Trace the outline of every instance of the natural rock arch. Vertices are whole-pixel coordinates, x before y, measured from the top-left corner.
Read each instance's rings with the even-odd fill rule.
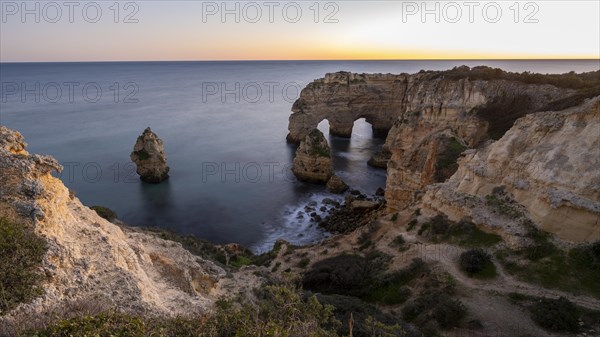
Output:
[[[293,143],[298,143],[324,119],[329,121],[331,135],[345,137],[351,137],[354,122],[362,118],[372,125],[374,135],[386,135],[401,112],[402,104],[389,104],[394,102],[395,80],[393,76],[375,83],[370,83],[370,74],[356,74],[344,72],[326,74],[325,78],[313,81],[303,89],[299,98],[292,106],[292,114],[289,119],[289,133],[286,140]]]

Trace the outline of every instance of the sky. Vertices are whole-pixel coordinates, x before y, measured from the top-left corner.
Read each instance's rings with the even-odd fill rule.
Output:
[[[11,1],[0,0],[1,7],[0,40],[0,62],[87,61],[230,60],[423,59],[523,59],[600,58],[600,1],[367,1],[202,1]]]

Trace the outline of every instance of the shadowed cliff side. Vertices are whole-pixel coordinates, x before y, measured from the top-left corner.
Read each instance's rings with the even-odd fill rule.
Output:
[[[456,220],[468,216],[478,223],[507,232],[518,233],[519,228],[508,228],[507,224],[513,223],[526,213],[544,230],[554,234],[561,239],[579,242],[600,240],[600,95],[579,106],[556,112],[540,112],[523,117],[498,141],[492,142],[477,150],[467,150],[459,161],[460,166],[457,171],[447,182],[430,186],[423,199],[423,207],[443,212]],[[497,190],[501,190],[518,204],[512,204],[505,198],[498,197]],[[395,181],[389,180],[388,185],[393,185]]]

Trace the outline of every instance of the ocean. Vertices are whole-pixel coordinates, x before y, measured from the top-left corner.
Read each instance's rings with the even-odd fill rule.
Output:
[[[546,73],[580,72],[599,70],[599,61],[283,61],[47,63],[0,63],[1,84],[0,123],[21,132],[29,144],[28,152],[55,156],[66,169],[58,176],[87,205],[102,205],[115,210],[122,221],[135,226],[155,226],[221,243],[238,242],[257,252],[267,251],[279,237],[296,244],[308,244],[322,239],[328,235],[301,213],[308,204],[320,203],[323,198],[341,198],[330,194],[323,187],[297,181],[290,171],[295,146],[286,143],[287,125],[292,105],[305,85],[329,72],[341,71],[386,73],[417,72],[421,70],[442,70],[465,64],[470,66],[487,65],[511,71],[528,71]],[[385,187],[386,171],[366,166],[367,159],[382,146],[384,139],[373,137],[369,123],[359,119],[355,124],[351,140],[329,136],[325,120],[319,126],[329,139],[334,155],[334,170],[353,188],[372,194],[379,187]],[[171,178],[157,186],[139,181],[129,157],[137,137],[148,125],[164,141]]]

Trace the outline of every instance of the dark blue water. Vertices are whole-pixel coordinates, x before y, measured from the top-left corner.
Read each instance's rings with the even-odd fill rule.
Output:
[[[115,210],[121,219],[133,225],[158,226],[195,235],[216,242],[239,242],[257,251],[267,249],[279,236],[302,245],[326,236],[305,218],[296,218],[307,203],[329,196],[324,188],[295,181],[289,170],[294,149],[285,142],[289,114],[293,102],[304,85],[328,72],[340,71],[395,73],[416,72],[422,69],[440,70],[463,64],[472,66],[484,64],[514,71],[532,71],[546,73],[598,70],[598,61],[350,61],[288,61],[284,62],[172,62],[0,64],[2,98],[0,108],[0,123],[21,132],[29,144],[29,152],[54,155],[65,167],[60,179],[87,205],[103,205]],[[370,193],[385,185],[385,171],[369,168],[365,163],[384,141],[372,137],[369,123],[356,121],[352,139],[329,138],[335,153],[335,170],[352,187]],[[151,127],[165,143],[171,178],[160,185],[142,184],[136,176],[129,155],[137,137],[147,126]],[[319,126],[326,132],[326,121]]]

